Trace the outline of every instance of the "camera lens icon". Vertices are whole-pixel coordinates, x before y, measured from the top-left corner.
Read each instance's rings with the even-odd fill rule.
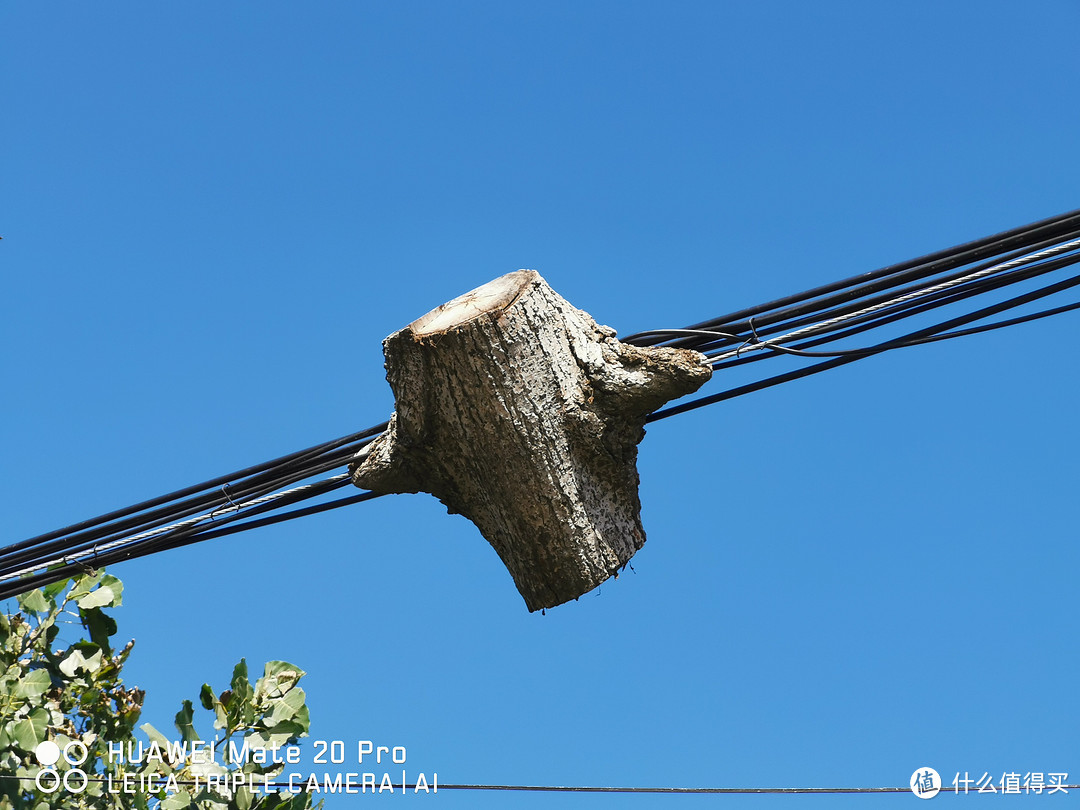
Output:
[[[61,755],[61,751],[58,745],[49,739],[38,744],[35,749],[35,755],[39,763],[43,766],[48,767],[56,764],[59,760]]]
[[[36,745],[34,753],[42,768],[35,777],[35,785],[46,794],[54,793],[62,787],[68,792],[77,794],[85,791],[89,781],[87,774],[79,768],[88,758],[89,753],[86,745],[77,740],[68,742],[62,749],[55,742],[47,740]],[[55,767],[62,757],[72,767],[61,775]]]
[[[89,753],[85,744],[77,740],[70,741],[61,749],[58,744],[49,739],[38,744],[35,748],[35,755],[39,763],[44,767],[48,768],[59,762],[61,755],[69,765],[77,767],[86,762]]]

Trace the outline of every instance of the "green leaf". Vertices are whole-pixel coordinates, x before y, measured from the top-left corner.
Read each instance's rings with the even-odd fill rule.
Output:
[[[15,723],[13,731],[14,741],[19,748],[27,752],[32,752],[35,748],[44,738],[45,727],[47,720],[47,714],[43,722],[39,715],[37,723],[32,715]]]
[[[264,677],[279,676],[284,676],[283,680],[298,680],[307,673],[296,665],[283,661],[270,661],[265,664],[264,671]],[[293,673],[287,676],[286,673]]]
[[[18,603],[23,610],[29,613],[40,613],[49,611],[49,604],[41,590],[36,589],[18,596]]]
[[[81,597],[76,600],[78,607],[84,610],[95,608],[114,606],[118,604],[120,600],[120,593],[114,591],[110,585],[102,583],[98,588]]]
[[[140,729],[147,734],[148,739],[152,742],[157,742],[162,748],[166,748],[170,741],[150,723],[145,723],[140,726]]]
[[[49,600],[53,600],[67,588],[71,581],[70,579],[64,579],[47,585],[42,588],[43,593]]]
[[[240,810],[249,810],[252,804],[252,795],[250,789],[245,786],[239,786],[235,796],[236,807]]]
[[[15,697],[23,699],[34,699],[39,697],[51,687],[51,678],[47,670],[41,669],[32,671],[20,678],[15,689]]]
[[[13,741],[19,748],[25,751],[33,751],[37,744],[33,723],[28,719],[24,719],[15,723],[12,730]]]
[[[181,789],[176,793],[169,796],[160,803],[160,810],[184,810],[191,806],[192,797],[187,790]]]
[[[108,587],[114,595],[115,600],[111,606],[118,607],[122,605],[123,584],[121,580],[114,576],[105,573],[101,580],[102,587]]]
[[[223,694],[221,703],[227,708],[228,727],[234,728],[242,726],[249,726],[254,722],[256,713],[252,701],[254,692],[249,679],[246,659],[241,659],[234,668],[231,684],[230,695],[227,703]]]
[[[289,722],[284,722],[269,728],[260,730],[250,735],[247,739],[251,741],[252,747],[267,748],[283,746],[296,738],[304,735],[304,729],[297,724]]]
[[[58,613],[54,606],[51,606],[48,612],[40,618],[40,623],[37,630],[38,634],[33,644],[34,651],[32,657],[44,654],[48,647],[48,645],[55,636],[57,632],[55,623]],[[30,625],[22,625],[28,628]]]
[[[212,687],[208,684],[204,683],[200,691],[200,702],[204,709],[208,710],[212,710],[214,706],[215,698]]]
[[[115,620],[97,607],[88,608],[80,608],[80,615],[83,625],[88,629],[92,641],[111,655],[111,648],[108,639],[117,632],[117,625]]]
[[[73,679],[80,670],[92,675],[100,668],[102,661],[102,649],[97,645],[89,642],[81,641],[71,647],[59,665],[60,671]]]
[[[245,659],[243,658],[235,665],[230,686],[234,694],[239,694],[246,690],[250,694],[250,684],[247,664]]]
[[[287,662],[279,661],[270,661],[265,666],[264,675],[256,684],[254,700],[259,705],[264,701],[279,698],[295,686],[300,679],[306,673],[298,667]]]
[[[71,592],[67,595],[67,599],[77,601],[88,594],[101,580],[104,575],[102,571],[94,575],[85,574],[75,578]]]
[[[310,719],[308,707],[304,705],[296,712],[291,721],[301,728],[301,732],[296,736],[307,736],[310,726]]]
[[[221,699],[215,698],[213,704],[213,710],[215,714],[215,728],[222,729],[229,729],[229,717],[225,705],[225,701],[230,700],[232,695],[231,691],[227,691],[222,694]]]
[[[266,724],[272,726],[279,722],[286,721],[295,721],[299,713],[305,709],[305,700],[306,696],[304,690],[300,688],[294,688],[280,698],[273,701],[271,708],[264,716]]]
[[[34,709],[29,713],[28,718],[32,723],[34,727],[37,742],[44,740],[49,726],[50,714],[45,708],[39,707]]]
[[[193,703],[189,700],[184,700],[182,704],[182,708],[175,716],[174,723],[183,740],[188,741],[192,741],[200,739],[193,725]]]

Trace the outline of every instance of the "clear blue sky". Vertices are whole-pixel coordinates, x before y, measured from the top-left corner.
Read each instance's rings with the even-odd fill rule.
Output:
[[[621,332],[685,324],[1079,207],[1077,3],[1064,0],[1026,3],[283,3],[6,3],[0,13],[1,179],[3,539],[10,542],[383,421],[394,404],[382,370],[380,339],[445,300],[515,268],[537,268],[563,296]],[[900,786],[922,764],[942,772],[1066,771],[1078,782],[1077,525],[1076,314],[992,334],[894,353],[655,424],[640,449],[646,543],[629,575],[545,616],[528,613],[493,551],[470,524],[426,496],[396,496],[116,566],[127,587],[119,635],[137,639],[128,679],[148,690],[145,718],[168,732],[176,708],[206,680],[223,690],[236,660],[288,659],[306,669],[313,738],[406,745],[411,770],[438,771],[441,782],[725,786]],[[441,807],[892,807],[914,797],[648,797],[441,794],[425,801]],[[1075,804],[1079,791],[1027,803]],[[328,808],[355,807],[358,799],[330,798]]]

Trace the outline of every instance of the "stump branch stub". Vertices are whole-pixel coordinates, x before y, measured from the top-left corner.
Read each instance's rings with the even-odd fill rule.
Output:
[[[381,493],[429,492],[474,523],[504,561],[530,611],[556,606],[590,591],[625,566],[646,539],[641,523],[636,458],[647,415],[668,401],[697,390],[712,374],[699,352],[670,348],[643,348],[620,343],[613,332],[564,300],[533,270],[520,270],[492,281],[432,311],[384,340],[387,377],[395,395],[396,408],[388,429],[350,469],[355,485]]]

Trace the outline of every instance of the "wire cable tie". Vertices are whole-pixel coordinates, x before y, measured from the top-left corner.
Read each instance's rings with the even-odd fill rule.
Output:
[[[760,338],[758,338],[753,322],[753,317],[751,317],[748,322],[752,333],[751,337],[745,339],[743,343],[735,350],[735,355],[738,359],[740,356],[740,352],[745,348],[761,343]],[[710,365],[713,364],[711,360]]]
[[[223,505],[211,512],[209,516],[210,520],[214,520],[219,513],[231,510],[238,513],[242,507],[234,502],[228,490],[230,483],[226,483],[219,488],[226,499],[228,506]]]

